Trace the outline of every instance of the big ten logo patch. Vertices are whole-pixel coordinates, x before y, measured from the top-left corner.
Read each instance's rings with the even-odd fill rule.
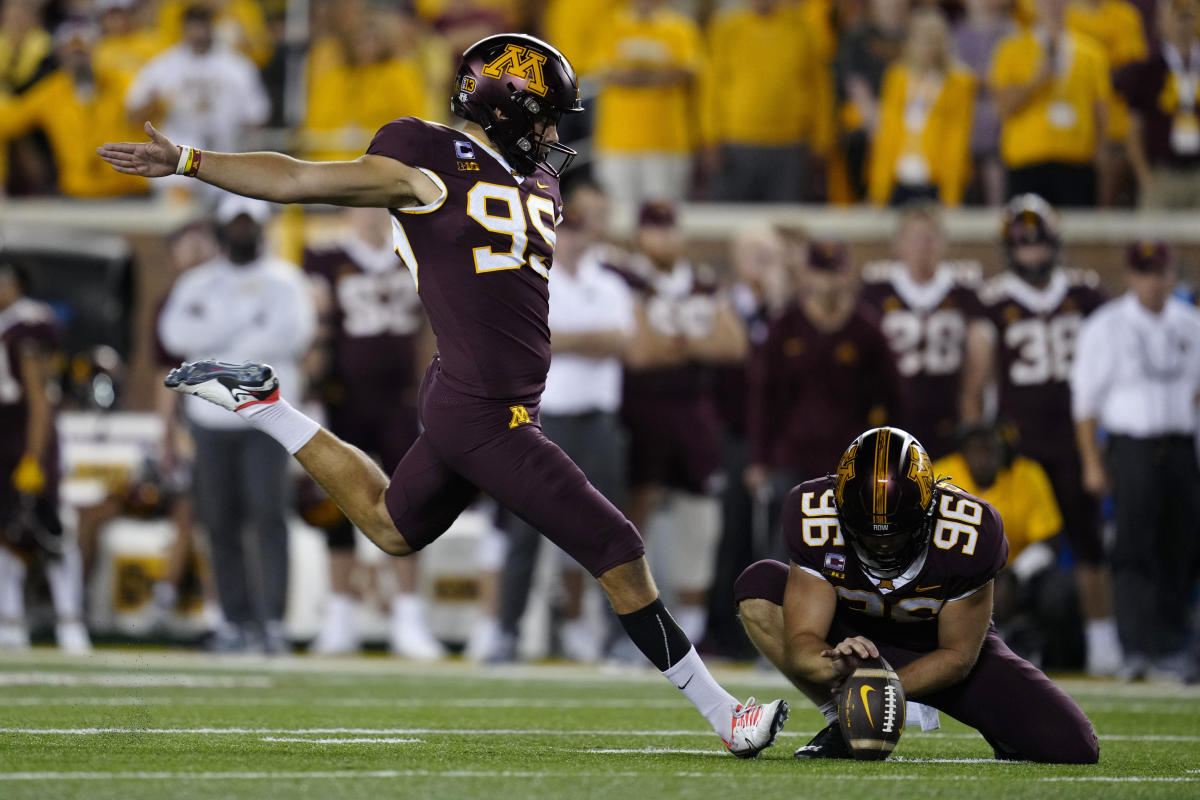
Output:
[[[513,430],[521,425],[531,424],[532,420],[528,411],[524,405],[516,405],[508,407],[511,415],[508,427]]]
[[[506,75],[525,80],[527,90],[543,97],[548,93],[544,77],[543,66],[547,59],[546,55],[517,44],[508,44],[500,55],[484,66],[482,74],[486,76],[499,79]]]
[[[459,140],[455,140],[454,144],[457,161],[457,167],[459,171],[479,171],[480,168],[477,162],[472,143],[468,141]]]

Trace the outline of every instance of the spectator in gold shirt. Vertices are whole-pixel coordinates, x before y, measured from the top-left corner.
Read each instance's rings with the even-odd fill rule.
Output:
[[[353,160],[365,150],[375,132],[390,120],[405,116],[425,116],[428,112],[428,101],[421,72],[412,59],[399,57],[385,35],[385,29],[375,15],[368,14],[354,30],[341,41],[342,56],[341,61],[310,75],[307,111],[303,134],[305,151],[312,160]]]
[[[102,72],[117,71],[133,76],[148,61],[164,49],[166,43],[157,29],[140,24],[139,16],[142,12],[139,0],[96,0],[94,7],[99,16],[102,34],[96,45],[93,60],[95,69]]]
[[[695,125],[695,87],[701,68],[701,33],[693,19],[670,9],[667,0],[630,0],[627,6],[618,8],[595,27],[596,43],[586,64],[599,84],[595,121],[596,177],[617,207],[639,207],[648,201],[679,202],[689,189]]]
[[[1147,43],[1140,14],[1135,6],[1126,0],[1073,0],[1067,11],[1066,22],[1068,29],[1091,37],[1103,50],[1108,60],[1110,69],[1114,72],[1129,64],[1142,61],[1148,57]],[[1113,206],[1129,183],[1130,163],[1126,148],[1130,122],[1128,107],[1119,94],[1112,92],[1107,107],[1107,127],[1098,152],[1098,199],[1101,206]]]
[[[270,61],[273,51],[273,44],[262,6],[257,0],[164,0],[158,8],[158,25],[161,36],[167,45],[174,45],[183,39],[188,8],[198,5],[205,5],[212,11],[219,44],[240,51],[261,68]]]
[[[700,108],[706,167],[715,179],[715,199],[729,202],[761,201],[798,202],[805,198],[807,146],[822,67],[817,63],[796,5],[785,0],[749,0],[714,16],[707,29],[708,53]],[[779,83],[789,85],[787,98],[780,98]]]
[[[900,205],[914,199],[929,198],[951,206],[960,206],[970,170],[969,149],[976,82],[974,75],[954,59],[947,25],[939,10],[921,10],[912,15],[904,56],[889,68],[883,81],[878,124],[874,133],[869,164],[868,197],[875,205]]]
[[[4,0],[0,7],[0,91],[19,92],[31,85],[49,71],[52,46],[50,35],[42,28],[39,18],[39,3],[35,0]]]
[[[147,192],[146,179],[138,176],[121,174],[96,163],[95,149],[100,143],[138,136],[140,131],[130,128],[125,116],[123,99],[130,78],[119,73],[104,73],[93,69],[92,49],[99,32],[91,24],[74,21],[63,24],[55,33],[54,42],[60,68],[18,97],[0,94],[0,141],[8,141],[40,127],[49,141],[60,191],[65,195],[77,198],[107,198]]]
[[[960,450],[934,462],[934,473],[993,505],[1002,517],[1010,549],[1005,568],[996,579],[994,616],[1008,643],[1028,658],[1058,666],[1066,665],[1080,653],[1071,655],[1069,641],[1079,642],[1081,621],[1070,575],[1057,569],[1056,538],[1063,526],[1063,516],[1044,468],[1034,460],[1016,455],[1002,428],[982,424],[962,430]]]
[[[1057,206],[1079,207],[1096,205],[1096,179],[1095,160],[1106,129],[1107,109],[1112,89],[1108,61],[1100,47],[1089,37],[1067,29],[1064,19],[1069,0],[1038,0],[1038,25],[1015,34],[1001,43],[992,61],[989,80],[1001,120],[1001,156],[1008,171],[1008,196],[1034,192]]]

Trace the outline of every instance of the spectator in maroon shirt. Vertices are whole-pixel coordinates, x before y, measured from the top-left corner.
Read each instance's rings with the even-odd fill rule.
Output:
[[[765,343],[754,351],[749,380],[748,420],[750,464],[745,474],[748,487],[753,494],[770,496],[770,523],[774,546],[778,549],[777,523],[783,499],[795,484],[824,475],[848,442],[863,430],[902,418],[901,385],[891,349],[872,313],[856,301],[855,280],[845,246],[838,242],[812,242],[806,250],[792,242],[789,257],[797,288],[795,301],[771,323]]]
[[[1200,38],[1196,33],[1200,4],[1195,0],[1164,0],[1159,4],[1157,48],[1149,59],[1126,67],[1117,74],[1116,87],[1128,102],[1133,118],[1130,132],[1129,149],[1139,188],[1139,205],[1144,208],[1191,209],[1200,203],[1200,97]]]

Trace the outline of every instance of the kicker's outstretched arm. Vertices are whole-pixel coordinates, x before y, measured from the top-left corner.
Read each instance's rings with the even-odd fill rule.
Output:
[[[394,159],[367,154],[354,161],[328,162],[307,162],[277,152],[225,153],[203,151],[194,177],[225,190],[278,203],[326,203],[339,205],[395,208],[435,201],[440,190],[430,179],[417,169]],[[183,148],[173,143],[147,121],[144,127],[151,141],[140,143],[106,143],[97,150],[98,154],[118,171],[152,178],[176,175]]]

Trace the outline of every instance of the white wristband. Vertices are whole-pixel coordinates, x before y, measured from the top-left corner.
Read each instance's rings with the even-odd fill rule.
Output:
[[[188,161],[192,148],[187,146],[180,146],[180,155],[175,174],[177,175],[181,175],[185,173]]]

